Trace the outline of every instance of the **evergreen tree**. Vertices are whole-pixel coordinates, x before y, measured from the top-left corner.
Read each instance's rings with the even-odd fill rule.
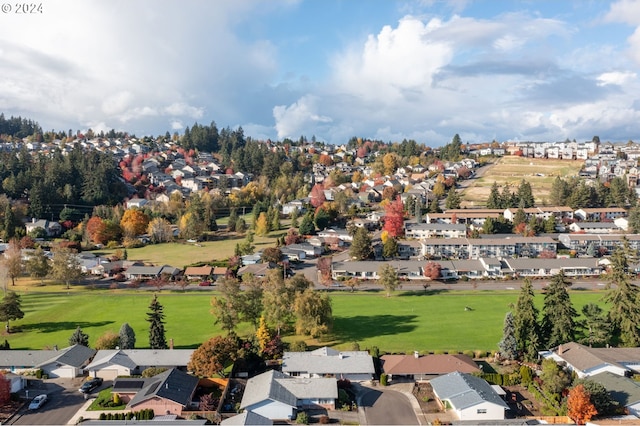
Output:
[[[313,222],[313,216],[311,212],[307,212],[304,216],[300,225],[299,229],[299,233],[302,235],[310,235],[314,233],[315,231],[315,226]]]
[[[503,335],[502,339],[498,344],[502,357],[510,360],[514,360],[518,358],[518,354],[517,343],[515,335],[515,322],[513,314],[509,311],[505,316],[503,328]]]
[[[486,205],[488,209],[498,209],[502,208],[501,198],[498,185],[495,180],[491,188],[489,196],[487,200],[487,204]]]
[[[613,342],[622,346],[635,347],[640,345],[640,323],[639,288],[629,281],[629,264],[637,261],[637,253],[630,246],[628,240],[624,239],[622,245],[615,249],[610,258],[611,263],[607,286],[608,292],[604,299],[610,306],[609,317],[613,327]]]
[[[119,345],[120,349],[135,349],[136,337],[134,331],[128,323],[123,323],[119,331]]]
[[[447,197],[445,201],[445,205],[446,209],[459,209],[461,204],[461,199],[459,193],[453,187],[447,192]]]
[[[85,333],[82,330],[80,326],[78,326],[74,333],[72,335],[69,339],[69,345],[71,346],[76,345],[89,346],[89,336]]]
[[[291,214],[291,226],[292,228],[296,228],[299,226],[298,221],[298,219],[299,213],[297,208],[294,208]]]
[[[590,303],[582,307],[582,312],[584,319],[579,324],[584,331],[584,337],[581,341],[581,343],[592,347],[603,347],[610,342],[611,332],[611,326],[602,308],[594,303]]]
[[[518,188],[517,193],[518,205],[524,207],[522,208],[527,208],[534,207],[535,201],[532,193],[532,189],[530,183],[523,179],[520,184]]]
[[[523,354],[524,358],[529,361],[536,360],[539,341],[538,311],[535,305],[533,288],[530,280],[525,277],[514,311],[514,319],[515,335],[518,351]]]
[[[543,340],[547,348],[552,348],[564,343],[575,341],[575,331],[576,327],[575,320],[577,313],[573,307],[567,289],[570,284],[562,272],[554,276],[547,287],[544,299],[542,324],[541,325]]]
[[[150,322],[149,338],[150,349],[167,349],[167,344],[165,336],[164,319],[163,307],[159,302],[155,294],[154,297],[150,303],[146,321]]]
[[[357,260],[363,260],[367,259],[372,252],[372,244],[371,239],[368,232],[365,228],[359,227],[355,231],[351,245],[350,249],[350,253],[351,257]]]
[[[527,218],[526,214],[524,211],[523,207],[518,207],[518,208],[513,218],[513,224],[514,228],[518,227],[521,223],[525,223]]]
[[[230,210],[230,214],[228,222],[227,228],[229,232],[235,232],[236,230],[238,217],[236,208],[233,208]]]
[[[21,297],[16,293],[10,290],[4,297],[0,305],[0,321],[6,322],[5,328],[8,334],[10,331],[10,326],[9,322],[24,318],[24,313],[21,309]]]
[[[423,208],[422,204],[422,200],[419,198],[417,198],[415,204],[415,216],[417,224],[422,222],[422,208]]]

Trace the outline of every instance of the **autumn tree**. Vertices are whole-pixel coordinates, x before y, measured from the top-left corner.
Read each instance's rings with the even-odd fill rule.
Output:
[[[259,325],[256,331],[255,335],[259,345],[261,351],[263,351],[271,339],[273,334],[269,328],[265,319],[264,316],[260,316]]]
[[[404,234],[404,207],[401,199],[398,195],[396,199],[385,206],[385,212],[384,225],[383,229],[387,231],[390,236],[396,238]]]
[[[269,231],[269,224],[266,213],[262,211],[259,215],[257,220],[255,224],[255,231],[256,235],[261,236],[266,236]]]
[[[377,282],[382,285],[386,292],[386,297],[390,297],[391,293],[395,291],[399,284],[399,281],[396,269],[392,265],[388,264],[383,264],[378,271],[379,278]]]
[[[441,270],[441,265],[436,262],[430,261],[428,262],[427,262],[423,269],[423,276],[426,278],[430,280],[436,280],[440,278]]]
[[[119,348],[120,340],[120,336],[112,331],[107,331],[97,338],[95,345],[95,349],[99,350],[114,349]]]
[[[65,247],[58,247],[53,250],[53,256],[50,271],[50,277],[55,280],[60,281],[65,283],[68,290],[70,287],[70,283],[77,280],[82,276],[82,272],[79,261],[76,255],[76,251]]]
[[[149,306],[149,312],[148,310],[146,321],[150,323],[149,336],[149,344],[151,349],[167,349],[167,344],[165,335],[163,307],[158,300],[155,294]]]
[[[151,220],[148,225],[147,229],[147,233],[152,243],[156,244],[157,243],[169,242],[173,240],[173,231],[171,225],[169,221],[163,218],[158,217]]]
[[[331,299],[327,293],[317,292],[310,288],[298,294],[294,300],[293,309],[296,319],[296,333],[302,335],[309,335],[316,338],[326,334],[330,332],[333,324],[333,319],[331,303]]]
[[[92,216],[87,222],[85,226],[85,231],[88,237],[93,243],[100,244],[105,244],[109,241],[106,236],[106,231],[107,227],[104,220],[98,216]]]
[[[12,286],[15,285],[15,279],[19,277],[22,273],[22,252],[18,239],[12,238],[9,242],[8,246],[4,252],[4,257],[3,261],[7,269],[8,276],[11,278]]]
[[[332,260],[331,256],[326,256],[318,259],[316,265],[320,280],[321,284],[327,287],[329,286],[332,280],[331,274],[332,264]]]
[[[310,202],[313,207],[317,208],[323,205],[326,199],[324,192],[324,186],[321,184],[315,184],[311,191],[310,198]]]
[[[12,396],[11,393],[11,381],[6,377],[4,372],[0,372],[0,404],[5,404],[10,402]]]
[[[583,385],[579,384],[570,390],[567,399],[567,415],[579,425],[583,425],[590,421],[592,417],[599,413],[598,412],[590,399],[590,395],[586,391]]]
[[[50,264],[49,260],[44,251],[42,247],[38,247],[28,259],[25,264],[25,268],[31,277],[40,279],[42,284],[44,278],[49,274],[50,268]]]
[[[242,302],[240,284],[235,278],[228,277],[218,280],[218,287],[222,296],[212,298],[211,303],[212,308],[211,313],[216,317],[215,324],[219,325],[230,334],[233,333],[239,321]]]
[[[190,360],[187,366],[188,370],[193,372],[197,377],[212,377],[216,375],[223,377],[225,376],[225,370],[232,362],[236,360],[238,353],[238,341],[236,337],[232,336],[216,336],[206,341],[202,344],[193,352]]]
[[[142,210],[135,208],[131,208],[124,211],[120,224],[124,232],[126,238],[132,238],[138,235],[143,234],[146,232],[149,222],[149,218]]]
[[[76,345],[89,346],[89,338],[88,334],[84,333],[79,325],[69,339],[69,345],[71,346]]]
[[[0,321],[4,322],[6,323],[5,328],[8,333],[10,332],[10,321],[13,321],[24,318],[24,313],[21,309],[21,297],[16,293],[10,290],[4,297],[0,305]]]

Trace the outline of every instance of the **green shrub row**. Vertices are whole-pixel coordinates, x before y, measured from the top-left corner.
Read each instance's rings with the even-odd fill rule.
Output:
[[[131,420],[135,417],[136,420],[152,420],[154,417],[154,413],[153,409],[146,409],[138,411],[123,413],[124,412],[112,413],[101,413],[98,420]]]
[[[519,384],[521,379],[519,373],[506,374],[494,373],[481,373],[479,376],[491,384],[503,386],[511,386]]]

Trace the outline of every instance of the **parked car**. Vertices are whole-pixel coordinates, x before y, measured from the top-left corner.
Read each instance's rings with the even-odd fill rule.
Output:
[[[47,399],[47,395],[46,394],[42,394],[37,396],[33,399],[29,405],[28,409],[31,410],[36,410],[40,408],[46,403]]]
[[[103,382],[103,378],[92,378],[83,383],[84,384],[80,387],[79,391],[83,393],[89,393],[100,386]]]
[[[206,281],[201,281],[199,284],[199,286],[210,286],[212,285],[211,281],[208,281],[204,280]]]

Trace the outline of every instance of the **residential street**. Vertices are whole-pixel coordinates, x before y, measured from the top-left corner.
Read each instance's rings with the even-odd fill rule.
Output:
[[[12,418],[8,424],[22,425],[60,425],[67,424],[70,419],[75,415],[78,410],[85,402],[83,394],[77,391],[82,381],[80,377],[76,379],[59,379],[44,381],[32,381],[34,386],[28,389],[28,395],[30,399],[39,394],[47,394],[48,400],[40,409],[32,411],[28,410],[28,404],[23,407],[16,416]]]
[[[363,407],[366,417],[366,424],[371,425],[417,425],[421,424],[416,416],[413,406],[407,396],[400,392],[388,388],[380,387],[373,388],[363,387],[359,406]]]

